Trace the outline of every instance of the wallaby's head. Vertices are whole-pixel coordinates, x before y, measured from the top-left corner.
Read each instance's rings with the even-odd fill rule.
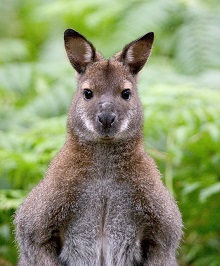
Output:
[[[104,59],[101,54],[96,51],[94,47],[87,39],[77,32],[71,29],[67,29],[64,34],[65,47],[68,57],[77,74],[77,90],[70,109],[68,124],[69,130],[74,132],[78,136],[81,141],[110,141],[130,139],[134,138],[140,131],[142,127],[142,110],[137,89],[137,75],[144,65],[149,57],[153,41],[154,34],[151,32],[125,46],[123,50],[108,60]]]

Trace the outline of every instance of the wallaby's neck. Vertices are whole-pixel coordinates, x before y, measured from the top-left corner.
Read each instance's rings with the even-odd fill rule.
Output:
[[[97,159],[95,160],[103,163],[108,162],[108,163],[125,160],[128,160],[128,158],[133,158],[139,155],[143,152],[144,148],[143,147],[143,141],[142,134],[138,133],[136,136],[130,139],[117,141],[113,140],[106,141],[84,142],[79,141],[78,137],[72,134],[68,134],[67,138],[67,142],[69,147],[71,146],[72,152],[76,154],[83,159],[88,156]]]

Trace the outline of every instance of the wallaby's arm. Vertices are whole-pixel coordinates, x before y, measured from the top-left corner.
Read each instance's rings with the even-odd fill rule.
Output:
[[[167,266],[177,266],[178,264],[175,256],[174,255],[180,240],[181,236],[180,223],[181,225],[181,216],[177,208],[176,202],[171,198],[169,193],[163,184],[160,178],[160,174],[153,159],[145,153],[138,161],[138,165],[132,164],[138,171],[138,175],[132,178],[133,186],[137,188],[135,197],[135,201],[142,207],[144,214],[145,220],[148,221],[142,233],[141,241],[143,256],[145,259],[144,266],[156,266],[160,265]]]
[[[71,207],[74,202],[74,180],[66,180],[66,174],[68,170],[73,172],[75,159],[70,150],[71,145],[65,145],[64,147],[52,162],[50,167],[44,180],[39,183],[31,192],[25,200],[17,212],[15,221],[17,238],[20,244],[20,255],[19,266],[24,266],[37,265],[41,266],[45,265],[50,266],[56,266],[61,265],[58,260],[59,253],[62,247],[62,233],[68,220],[68,216],[71,215]],[[60,227],[62,227],[62,231],[60,231]],[[70,186],[69,182],[72,182]]]
[[[148,195],[152,197],[151,200],[151,207],[156,211],[152,212],[149,209],[149,205],[146,209],[148,214],[145,216],[151,216],[151,220],[152,225],[150,225],[145,228],[144,235],[142,242],[143,257],[147,259],[144,264],[144,266],[156,266],[160,265],[167,266],[176,266],[178,265],[175,255],[174,257],[175,252],[180,240],[179,227],[179,223],[181,222],[181,218],[178,212],[171,211],[171,207],[175,210],[176,205],[174,201],[170,198],[166,190],[163,191],[158,193],[158,194],[155,198],[153,193]],[[162,195],[166,201],[167,205],[164,204],[161,199]],[[144,201],[146,202],[147,197]],[[167,197],[164,195],[167,194]]]
[[[15,221],[17,229],[17,238],[20,243],[20,259],[18,265],[21,266],[38,265],[40,266],[45,265],[52,266],[56,266],[60,265],[58,259],[59,247],[60,237],[59,233],[58,224],[53,223],[59,219],[58,208],[60,199],[57,197],[51,197],[50,192],[53,188],[49,188],[50,184],[46,182],[42,181],[37,187],[33,189],[31,193],[17,212],[16,220]],[[43,193],[46,189],[47,193]],[[53,203],[49,201],[53,201]]]

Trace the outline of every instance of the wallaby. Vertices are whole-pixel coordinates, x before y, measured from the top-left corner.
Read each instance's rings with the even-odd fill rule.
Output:
[[[75,30],[67,29],[64,34],[65,47],[69,59],[77,74],[77,89],[69,111],[68,118],[66,142],[55,158],[51,162],[45,178],[32,190],[17,212],[15,220],[17,239],[20,249],[19,266],[132,266],[172,266],[177,265],[176,254],[182,233],[182,222],[180,213],[175,202],[161,181],[161,176],[153,159],[144,152],[142,133],[143,113],[137,89],[137,75],[146,62],[150,54],[154,36],[151,32],[125,46],[123,50],[108,60],[104,59],[87,39]]]

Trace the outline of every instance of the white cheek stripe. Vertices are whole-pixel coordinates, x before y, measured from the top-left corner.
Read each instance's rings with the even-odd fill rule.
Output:
[[[120,129],[120,133],[126,130],[127,128],[128,130],[129,120],[126,118],[122,123]]]
[[[81,118],[83,122],[83,123],[88,130],[92,132],[95,132],[94,126],[93,125],[89,119],[87,118],[85,114],[82,114]]]

